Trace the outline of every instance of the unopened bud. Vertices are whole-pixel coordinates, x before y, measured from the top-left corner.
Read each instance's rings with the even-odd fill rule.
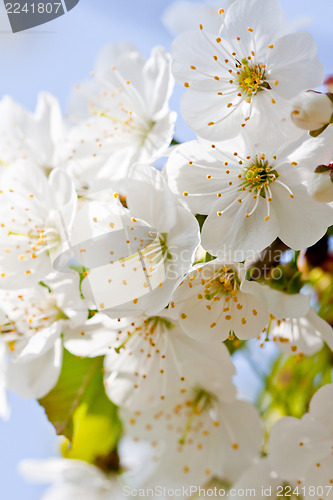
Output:
[[[319,202],[326,203],[333,202],[333,162],[328,165],[321,165],[317,167],[313,176],[308,186],[308,191],[312,198]]]
[[[325,94],[312,91],[308,91],[300,94],[294,102],[293,110],[291,114],[291,117],[295,125],[305,130],[315,131],[319,131],[330,124],[333,120],[333,94]],[[312,134],[316,136],[320,134]]]

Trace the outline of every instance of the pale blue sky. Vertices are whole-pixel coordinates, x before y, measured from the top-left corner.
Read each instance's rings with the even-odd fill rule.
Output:
[[[69,92],[73,84],[85,78],[91,70],[96,53],[106,44],[128,40],[134,43],[147,57],[153,45],[163,45],[166,49],[170,48],[172,40],[160,21],[161,13],[170,2],[166,0],[80,0],[78,6],[68,14],[38,29],[14,35],[10,33],[3,2],[0,2],[0,95],[9,94],[30,109],[34,108],[38,91],[45,90],[57,95],[65,111]],[[41,408],[34,401],[25,401],[11,394],[12,417],[8,423],[0,423],[0,500],[40,500],[42,488],[25,483],[17,474],[16,466],[20,459],[55,456],[57,449],[56,438],[52,428],[48,423]],[[308,20],[307,30],[311,32],[317,42],[320,58],[324,64],[327,74],[333,73],[332,36],[333,0],[280,0],[291,21],[300,17]],[[180,119],[177,129],[177,136],[183,140],[192,136]],[[177,110],[181,88],[177,87],[171,106]],[[254,377],[251,383],[254,389],[257,383]],[[239,364],[244,370],[244,361]]]

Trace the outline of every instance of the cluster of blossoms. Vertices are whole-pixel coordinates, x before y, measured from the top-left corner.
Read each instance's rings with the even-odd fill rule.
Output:
[[[120,440],[108,451],[117,454],[118,466],[101,467],[98,459],[85,462],[69,458],[22,466],[27,475],[55,483],[44,500],[124,498],[123,485],[141,488],[223,485],[227,488],[254,487],[262,497],[261,488],[287,488],[301,498],[333,498],[333,448],[332,385],[323,386],[313,397],[308,413],[300,421],[290,416],[279,419],[266,442],[259,413],[252,403],[239,399],[233,380],[236,371],[231,353],[249,339],[257,339],[258,346],[270,341],[299,360],[320,351],[325,343],[333,352],[333,328],[319,316],[300,284],[275,286],[274,275],[253,277],[264,251],[278,242],[293,251],[302,251],[318,242],[333,224],[333,96],[308,91],[323,82],[323,72],[312,37],[306,33],[289,33],[278,0],[237,0],[206,14],[208,24],[178,34],[170,55],[156,47],[146,61],[130,43],[108,46],[99,56],[90,79],[74,88],[66,121],[55,98],[42,93],[34,115],[6,96],[0,103],[0,141],[2,169],[0,173],[0,301],[1,323],[0,348],[0,415],[7,417],[6,389],[42,402],[64,386],[63,361],[69,353],[76,360],[103,359],[104,392],[117,409],[122,428]],[[176,115],[168,106],[175,78],[185,89],[180,106],[184,120],[197,133],[197,139],[180,145],[173,139]],[[154,162],[166,157],[164,169],[159,171]],[[140,457],[135,465],[127,455]],[[89,381],[87,375],[79,395]]]

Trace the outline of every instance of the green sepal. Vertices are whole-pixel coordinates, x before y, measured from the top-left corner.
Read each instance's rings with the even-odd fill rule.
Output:
[[[322,132],[324,132],[329,125],[329,124],[330,123],[326,124],[322,127],[319,129],[312,131],[309,132],[310,136],[314,137],[318,137]]]
[[[329,166],[325,165],[320,165],[313,171],[316,173],[323,173],[331,170],[331,168]]]

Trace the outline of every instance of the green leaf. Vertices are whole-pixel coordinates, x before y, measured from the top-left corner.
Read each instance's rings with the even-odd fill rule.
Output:
[[[63,449],[63,454],[68,458],[75,458],[94,463],[102,457],[107,456],[115,450],[121,434],[121,423],[118,417],[117,408],[106,396],[103,380],[103,357],[81,359],[64,350],[64,355],[62,371],[57,384],[50,393],[38,402],[44,407],[47,416],[59,435],[64,435],[68,440]]]

